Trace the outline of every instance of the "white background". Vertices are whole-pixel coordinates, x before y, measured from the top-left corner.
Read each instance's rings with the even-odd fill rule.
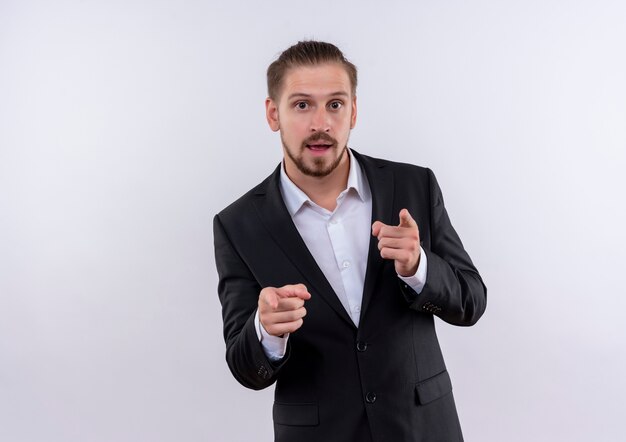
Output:
[[[212,216],[269,174],[282,158],[278,136],[270,131],[264,119],[265,68],[280,52],[303,37],[334,41],[359,68],[359,119],[349,144],[362,153],[431,167],[438,176],[452,221],[489,288],[487,315],[473,328],[456,328],[437,321],[467,442],[623,441],[626,358],[625,294],[626,252],[624,192],[626,184],[626,5],[622,0],[438,1],[425,2],[321,1],[216,2],[202,1],[54,1],[0,0],[0,441],[99,441],[269,441],[272,436],[271,413],[272,391],[252,392],[236,384],[225,363],[212,240]]]

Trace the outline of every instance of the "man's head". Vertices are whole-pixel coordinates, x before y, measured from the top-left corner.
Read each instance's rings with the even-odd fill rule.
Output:
[[[346,164],[348,156],[344,156],[350,132],[356,122],[356,94],[357,75],[355,66],[347,60],[336,46],[325,42],[307,41],[300,42],[284,51],[269,67],[267,74],[269,96],[266,101],[266,114],[268,123],[273,131],[280,131],[281,138],[285,154],[285,165],[289,176],[296,173],[314,177],[326,177],[341,164]]]
[[[346,71],[350,80],[352,96],[356,96],[357,80],[357,71],[356,66],[347,60],[341,50],[334,45],[329,43],[317,41],[301,41],[282,52],[278,58],[269,65],[267,72],[267,85],[269,98],[278,101],[281,90],[283,79],[286,74],[290,69],[305,66],[312,66],[335,63],[341,65]]]

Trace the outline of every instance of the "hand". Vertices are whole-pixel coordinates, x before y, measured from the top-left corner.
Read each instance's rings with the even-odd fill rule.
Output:
[[[378,247],[382,258],[394,260],[395,269],[398,275],[405,277],[413,276],[416,273],[419,262],[421,249],[418,225],[409,213],[407,209],[402,209],[399,214],[400,222],[398,226],[389,226],[379,221],[375,221],[372,226],[372,234],[378,238]]]
[[[258,304],[259,318],[262,325],[268,334],[275,336],[281,336],[287,333],[292,333],[301,327],[303,323],[303,318],[306,314],[306,310],[304,304],[311,296],[306,287],[302,284],[286,285],[280,288],[268,287],[261,290],[259,297]]]

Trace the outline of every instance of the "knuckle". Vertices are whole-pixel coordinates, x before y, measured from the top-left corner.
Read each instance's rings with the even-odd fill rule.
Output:
[[[298,304],[297,302],[298,298],[289,298],[285,300],[285,309],[288,310],[292,310],[296,309]]]

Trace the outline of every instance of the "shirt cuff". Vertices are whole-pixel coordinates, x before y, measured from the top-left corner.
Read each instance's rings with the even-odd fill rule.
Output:
[[[422,291],[426,283],[427,269],[427,257],[422,247],[420,247],[420,257],[418,267],[415,275],[406,277],[399,275],[397,276],[408,285],[418,294]]]
[[[259,313],[257,308],[254,320],[255,328],[257,336],[267,357],[273,361],[277,361],[281,359],[285,356],[289,334],[287,333],[281,337],[270,335],[264,328],[260,322]]]

